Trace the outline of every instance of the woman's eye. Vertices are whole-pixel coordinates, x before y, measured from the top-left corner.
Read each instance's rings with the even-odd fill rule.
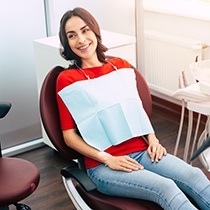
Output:
[[[73,39],[77,36],[74,34],[69,34],[68,37],[68,39]]]
[[[91,29],[87,28],[83,30],[83,33],[86,33],[90,31],[90,30]]]

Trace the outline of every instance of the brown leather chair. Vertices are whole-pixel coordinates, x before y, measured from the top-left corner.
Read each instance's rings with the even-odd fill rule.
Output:
[[[69,160],[69,166],[62,169],[61,172],[64,184],[69,195],[72,201],[77,209],[86,210],[92,209],[99,210],[126,210],[130,209],[135,210],[158,210],[163,209],[155,203],[149,201],[125,198],[108,196],[103,194],[98,191],[95,186],[86,174],[83,164],[82,158],[83,159],[82,155],[73,150],[66,145],[63,138],[60,126],[60,122],[58,109],[56,101],[56,81],[57,77],[62,70],[63,72],[63,67],[57,66],[50,71],[46,77],[44,81],[41,89],[40,98],[40,110],[42,122],[46,132],[48,136],[52,143],[61,155],[65,158]],[[152,102],[149,88],[145,80],[140,72],[134,68],[136,73],[137,81],[137,87],[139,91],[144,107],[148,115],[150,116],[152,111]],[[77,162],[73,161],[75,159],[79,160]]]
[[[27,197],[34,192],[38,185],[40,177],[39,171],[37,167],[32,163],[28,161],[19,158],[9,157],[2,157],[1,150],[0,146],[0,210],[9,210],[9,205],[14,204],[18,210],[30,210],[30,207],[24,204],[17,203]],[[6,115],[10,109],[11,105],[10,103],[0,103],[0,119]]]

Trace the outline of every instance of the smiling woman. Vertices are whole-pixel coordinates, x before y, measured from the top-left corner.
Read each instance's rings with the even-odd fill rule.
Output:
[[[87,60],[92,57],[93,54],[96,54],[97,43],[97,39],[94,32],[92,31],[90,27],[86,25],[86,24],[83,20],[76,16],[74,16],[66,22],[66,26],[65,28],[68,41],[69,45],[73,52],[79,56],[81,58],[85,60],[83,61]],[[83,66],[81,67],[85,68],[88,67],[86,62],[83,62]],[[101,65],[100,61],[97,65]],[[74,29],[73,31],[70,29]]]
[[[63,24],[66,26],[64,28],[60,28],[59,36],[63,49],[61,49],[61,55],[67,60],[75,60],[77,66],[81,67],[82,64],[81,59],[83,57],[87,59],[90,57],[91,53],[95,53],[98,57],[99,61],[98,66],[100,63],[105,61],[105,57],[104,53],[108,50],[102,43],[101,33],[98,24],[94,18],[85,11],[87,10],[80,9],[76,9],[72,12],[66,12],[61,20],[61,24]],[[82,55],[82,57],[79,56]]]
[[[165,148],[156,137],[153,127],[147,114],[144,108],[140,97],[142,89],[138,93],[135,69],[125,60],[118,57],[106,59],[104,53],[106,49],[101,42],[100,30],[96,21],[90,13],[82,8],[76,8],[66,12],[61,20],[60,31],[59,35],[64,49],[62,54],[70,60],[74,59],[74,65],[62,71],[59,75],[56,82],[56,94],[60,118],[62,132],[66,145],[85,156],[85,166],[87,170],[87,174],[96,186],[98,191],[107,195],[118,196],[141,199],[153,201],[157,203],[166,210],[173,209],[186,209],[193,210],[197,208],[187,199],[184,193],[188,194],[194,198],[201,209],[210,209],[210,205],[208,201],[210,194],[210,186],[209,182],[203,173],[198,169],[190,165],[178,158],[167,153]],[[170,187],[170,193],[167,191]],[[193,185],[196,181],[197,185]],[[205,192],[200,189],[205,189]]]

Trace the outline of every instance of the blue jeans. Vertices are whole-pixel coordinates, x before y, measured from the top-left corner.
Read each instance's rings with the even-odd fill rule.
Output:
[[[149,200],[158,203],[164,210],[190,210],[197,209],[189,200],[185,195],[185,194],[191,197],[198,205],[200,209],[205,210],[210,209],[210,183],[206,176],[202,172],[199,168],[193,167],[180,159],[169,154],[163,157],[162,160],[157,163],[152,163],[146,151],[139,152],[130,154],[129,156],[137,161],[144,166],[144,170],[125,172],[112,170],[103,164],[87,170],[88,175],[96,185],[98,190],[103,193],[108,195],[126,197]]]

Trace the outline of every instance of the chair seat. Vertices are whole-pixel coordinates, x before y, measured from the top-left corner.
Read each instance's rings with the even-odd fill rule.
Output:
[[[0,159],[0,169],[1,167],[0,176],[0,206],[4,206],[12,204],[18,202],[23,199],[30,195],[37,187],[39,182],[40,177],[39,172],[36,166],[32,163],[28,161],[22,159],[16,158],[7,158],[3,157],[1,158]]]
[[[81,185],[76,181],[74,181],[74,183],[75,187],[81,196],[87,204],[87,205],[91,206],[91,209],[96,209],[105,210],[109,209],[110,210],[130,210],[128,209],[137,210],[163,210],[159,205],[155,203],[150,201],[133,199],[129,198],[115,197],[105,195],[96,190],[87,193]]]
[[[159,205],[155,203],[150,201],[133,199],[128,198],[116,197],[108,196],[101,193],[96,190],[87,193],[84,189],[78,182],[74,180],[74,183],[75,187],[79,193],[86,203],[94,209],[107,210],[107,209],[112,210],[125,210],[129,209],[136,210],[163,210]],[[204,174],[206,175],[209,180],[210,180],[210,174],[207,170],[203,169]],[[191,201],[194,203],[192,200]]]

